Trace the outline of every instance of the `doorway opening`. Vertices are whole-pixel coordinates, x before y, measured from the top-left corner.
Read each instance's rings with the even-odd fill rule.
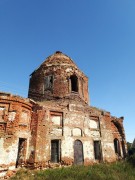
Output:
[[[100,141],[94,141],[94,150],[95,160],[101,160],[101,146],[100,143],[101,145]]]
[[[16,167],[21,166],[23,165],[21,164],[24,164],[26,160],[26,153],[27,143],[27,139],[23,138],[19,138],[18,149],[17,161],[16,162]]]
[[[83,152],[83,145],[81,141],[80,140],[76,140],[74,143],[74,164],[78,165],[82,165],[84,161]]]
[[[56,163],[60,162],[61,158],[59,157],[61,157],[60,148],[60,140],[52,140],[51,143],[51,162]]]

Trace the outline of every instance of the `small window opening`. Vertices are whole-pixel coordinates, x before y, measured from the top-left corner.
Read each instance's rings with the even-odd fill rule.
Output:
[[[47,90],[51,90],[53,86],[53,76],[51,75],[45,77],[44,85],[44,89]]]
[[[71,81],[71,91],[76,92],[78,92],[78,79],[76,75],[73,75],[70,77]]]
[[[51,143],[51,162],[56,163],[60,162],[60,140],[52,140]]]
[[[101,154],[100,141],[94,141],[94,151],[95,159],[97,160],[101,160]]]

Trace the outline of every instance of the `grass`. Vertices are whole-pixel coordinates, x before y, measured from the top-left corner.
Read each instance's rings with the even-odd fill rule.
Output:
[[[14,177],[10,178],[10,180],[135,180],[135,168],[132,167],[129,163],[125,162],[115,162],[117,163],[107,164],[102,164],[90,166],[84,167],[86,166],[75,166],[55,169],[41,170],[30,170],[22,169],[18,171]]]

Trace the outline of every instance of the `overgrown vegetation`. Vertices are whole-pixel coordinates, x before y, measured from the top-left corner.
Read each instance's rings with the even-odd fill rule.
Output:
[[[115,162],[117,163],[107,164],[102,164],[84,167],[85,166],[79,166],[65,167],[56,169],[52,169],[37,171],[35,169],[35,171],[23,169],[19,170],[14,177],[13,177],[9,180],[85,180],[83,179],[88,180],[135,180],[135,169],[132,165],[127,162]]]
[[[86,166],[79,166],[65,167],[56,169],[40,170],[32,170],[22,169],[18,171],[14,177],[10,178],[10,180],[85,180],[83,179],[88,180],[135,180],[135,147],[129,144],[128,149],[128,155],[126,160],[125,161],[117,162],[110,164],[106,163],[90,166],[84,167]]]
[[[128,150],[128,155],[127,160],[134,168],[135,166],[135,139],[134,142],[134,147],[132,143],[132,145]]]
[[[128,161],[134,168],[135,166],[135,153],[134,153],[128,157]]]

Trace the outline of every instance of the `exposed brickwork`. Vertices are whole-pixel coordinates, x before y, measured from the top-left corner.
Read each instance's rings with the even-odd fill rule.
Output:
[[[0,109],[1,113],[0,120],[0,153],[1,151],[0,155],[0,167],[1,169],[10,168],[15,168],[17,161],[18,150],[18,146],[19,138],[29,139],[30,141],[31,137],[30,127],[31,121],[31,115],[32,105],[29,100],[30,99],[24,99],[17,96],[12,96],[11,94],[1,93],[0,94]],[[25,162],[29,155],[29,150],[28,148],[26,153],[25,151],[26,156],[22,159]]]
[[[40,67],[31,74],[29,90],[29,98],[36,100],[42,101],[42,100],[58,98],[70,97],[72,93],[71,86],[71,81],[70,77],[74,75],[76,76],[78,80],[77,84],[78,88],[78,92],[77,93],[84,101],[88,103],[88,79],[77,67],[69,57],[59,52],[47,58],[47,60],[43,63],[42,63]],[[45,77],[46,77],[51,75],[53,79],[52,88],[45,89]]]
[[[0,154],[0,169],[12,169],[18,166],[32,166],[38,168],[67,165],[78,164],[90,165],[94,163],[105,162],[112,162],[118,159],[125,157],[126,153],[126,147],[125,134],[123,126],[123,117],[119,118],[111,116],[109,112],[103,111],[89,105],[88,94],[88,78],[81,72],[70,58],[60,52],[57,52],[46,59],[46,61],[42,63],[40,67],[31,74],[29,90],[29,99],[25,99],[20,97],[4,93],[0,93],[0,150],[3,154]]]

